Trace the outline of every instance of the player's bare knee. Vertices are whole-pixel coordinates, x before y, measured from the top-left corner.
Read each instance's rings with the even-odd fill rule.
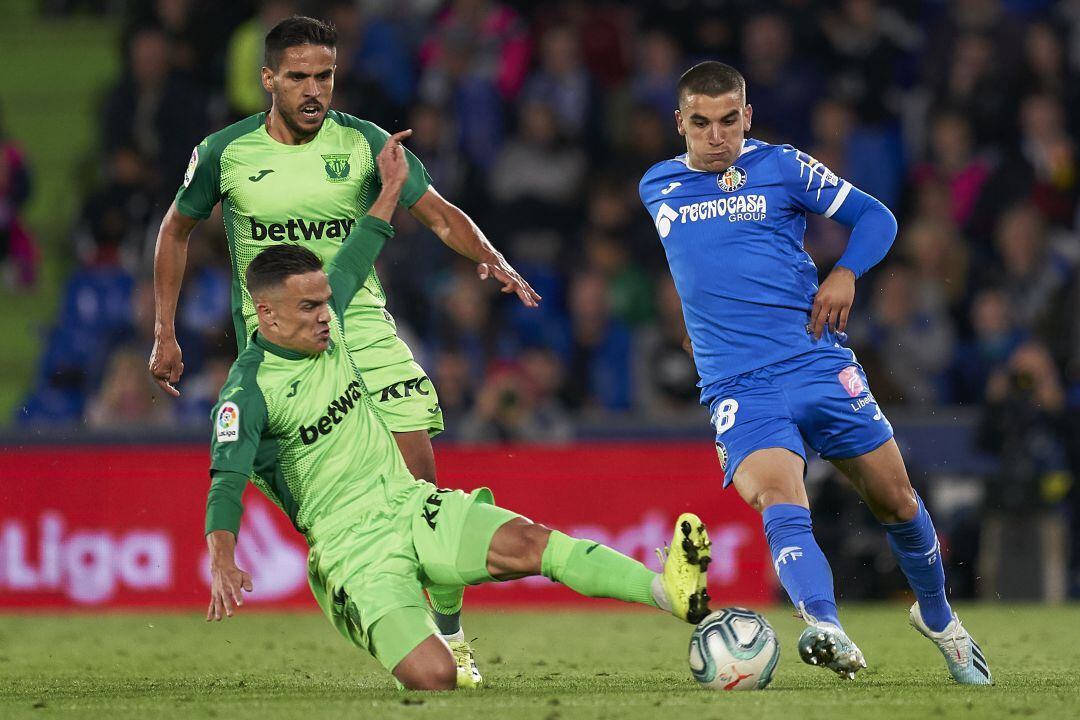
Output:
[[[901,523],[911,521],[918,512],[918,503],[913,490],[909,484],[905,482],[902,487],[897,487],[888,492],[886,504],[881,513],[888,516],[882,520],[891,523]]]
[[[456,666],[449,656],[440,660],[411,665],[406,671],[396,671],[395,675],[405,688],[411,690],[434,691],[450,690],[456,688]]]

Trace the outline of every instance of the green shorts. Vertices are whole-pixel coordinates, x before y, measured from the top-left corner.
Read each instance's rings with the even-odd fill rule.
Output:
[[[391,336],[364,348],[350,351],[354,363],[360,372],[374,405],[392,432],[407,432],[426,429],[430,436],[435,436],[444,429],[444,420],[436,390],[422,367],[412,357],[411,352],[402,340],[396,336]]]
[[[416,487],[393,497],[388,507],[351,518],[339,514],[318,521],[308,534],[309,545],[308,578],[313,593],[330,622],[353,644],[371,653],[390,671],[423,640],[437,632],[422,590],[433,586],[458,587],[493,580],[487,572],[488,547],[497,528],[519,515],[495,506],[491,492],[486,487],[469,492],[439,489],[427,482],[418,482]]]

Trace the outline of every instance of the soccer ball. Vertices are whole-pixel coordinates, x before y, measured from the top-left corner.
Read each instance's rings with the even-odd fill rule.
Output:
[[[690,669],[695,680],[705,688],[715,690],[748,690],[763,689],[771,680],[779,658],[779,643],[773,629],[762,615],[744,608],[732,607],[715,611],[702,620],[695,628],[690,639],[689,656]]]

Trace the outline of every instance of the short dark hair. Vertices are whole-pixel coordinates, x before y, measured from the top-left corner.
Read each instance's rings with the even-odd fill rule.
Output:
[[[732,66],[716,61],[706,61],[693,66],[682,75],[677,86],[677,103],[681,103],[682,98],[688,94],[701,94],[711,97],[717,97],[736,91],[740,92],[745,101],[746,93],[746,82],[741,73]]]
[[[311,17],[294,15],[278,23],[266,35],[264,47],[264,65],[276,71],[285,49],[308,44],[336,48],[337,34],[335,26],[331,23]]]
[[[258,291],[283,284],[291,276],[322,270],[323,264],[320,258],[312,251],[302,246],[290,244],[282,244],[272,246],[260,252],[248,266],[245,273],[245,280],[249,293],[253,295]]]

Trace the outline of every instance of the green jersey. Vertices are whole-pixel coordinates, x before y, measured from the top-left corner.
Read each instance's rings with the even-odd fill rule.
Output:
[[[356,502],[366,509],[381,507],[399,491],[416,487],[389,430],[376,412],[346,346],[341,314],[361,287],[383,242],[394,233],[390,225],[374,217],[360,218],[353,235],[327,269],[332,292],[329,349],[315,355],[306,355],[274,345],[256,331],[233,365],[214,410],[211,455],[212,482],[207,505],[206,532],[223,529],[238,533],[241,510],[240,498],[248,479],[288,514],[297,530],[306,533],[317,520]]]
[[[357,220],[367,212],[382,187],[374,160],[389,134],[372,123],[335,111],[329,111],[318,134],[303,145],[285,145],[272,138],[265,129],[266,112],[251,116],[207,137],[193,152],[175,203],[181,214],[204,220],[220,200],[231,257],[232,275],[232,312],[238,347],[242,351],[257,326],[256,312],[244,282],[246,267],[257,254],[271,244],[287,242],[305,245],[329,265]],[[362,288],[342,314],[351,350],[360,350],[396,335],[396,329],[385,308],[385,294],[373,269]],[[406,149],[410,171],[399,202],[409,208],[426,192],[431,180],[420,161]],[[371,366],[383,366],[413,359],[404,343],[391,344],[390,356],[373,359]]]

